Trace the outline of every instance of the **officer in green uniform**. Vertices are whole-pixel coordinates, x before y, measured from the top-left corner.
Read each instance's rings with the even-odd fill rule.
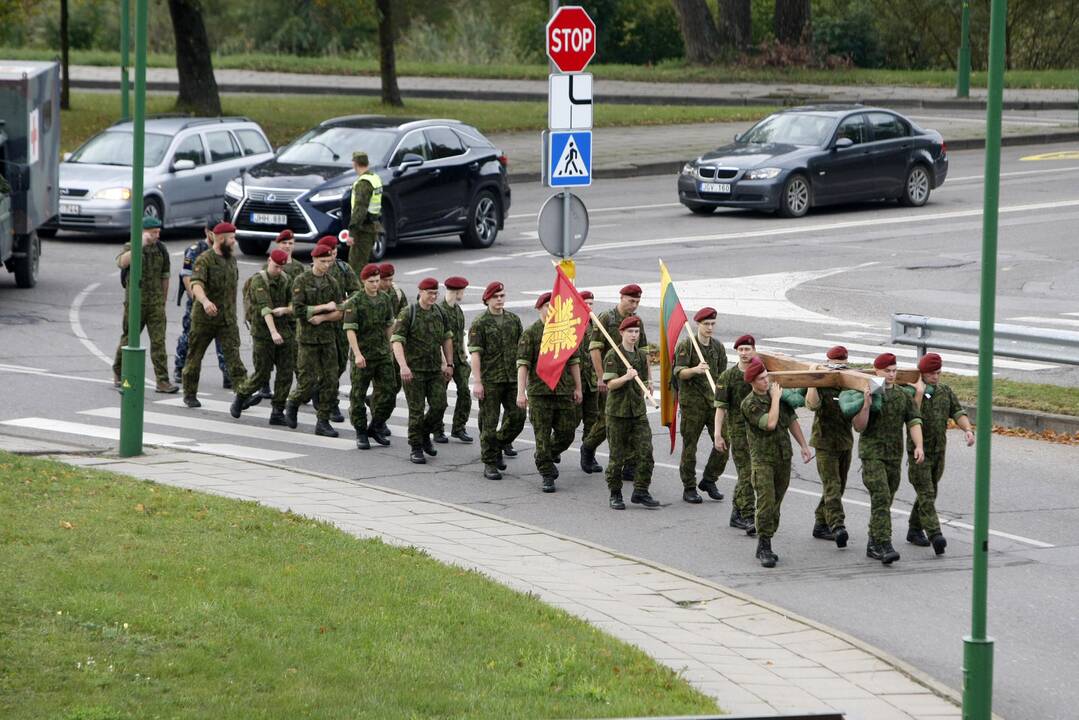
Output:
[[[236,387],[246,378],[247,373],[240,356],[240,341],[236,305],[237,286],[239,274],[234,252],[236,242],[234,224],[220,223],[213,229],[214,245],[196,259],[191,280],[191,291],[194,297],[188,353],[182,376],[184,402],[187,407],[201,407],[197,394],[203,356],[209,344],[218,338],[228,366],[229,376]]]
[[[604,410],[610,452],[606,475],[609,492],[609,507],[618,510],[625,510],[622,492],[626,466],[634,467],[632,502],[650,508],[658,507],[660,503],[651,496],[649,491],[654,465],[650,424],[647,417],[644,396],[637,379],[644,383],[650,398],[652,393],[647,352],[638,345],[644,326],[639,317],[631,315],[623,319],[618,328],[621,338],[620,348],[627,365],[614,347],[608,350],[604,358],[602,378],[608,389]]]
[[[473,438],[467,434],[465,427],[471,413],[471,398],[468,381],[470,374],[469,358],[466,349],[465,317],[460,302],[468,285],[468,280],[457,275],[446,279],[444,283],[446,290],[445,295],[438,307],[444,314],[453,332],[453,352],[454,358],[453,379],[456,395],[451,431],[451,436],[465,443],[473,443]],[[444,423],[440,422],[433,442],[448,443]]]
[[[271,252],[266,268],[252,276],[249,287],[251,316],[247,318],[252,338],[253,373],[238,386],[229,412],[235,418],[241,417],[242,411],[251,406],[250,400],[276,369],[276,378],[272,401],[272,410],[269,420],[270,425],[286,425],[284,410],[291,387],[294,370],[295,348],[293,313],[291,302],[292,281],[284,270],[289,258],[283,250],[276,249]]]
[[[743,380],[751,385],[751,393],[742,400],[739,410],[745,421],[751,460],[753,489],[756,497],[756,512],[755,525],[758,536],[756,556],[764,568],[774,567],[779,558],[771,549],[771,539],[779,527],[781,503],[790,483],[792,450],[788,433],[795,438],[800,448],[803,462],[808,463],[813,458],[791,405],[782,402],[782,389],[778,383],[771,383],[763,362],[755,357],[743,372]]]
[[[587,472],[595,472],[595,451],[607,437],[605,405],[607,392],[606,382],[603,380],[605,355],[612,348],[603,333],[597,328],[592,328],[591,336],[588,340],[588,348],[594,371],[597,377],[598,402],[597,407],[598,411],[597,418],[581,445],[581,467]],[[639,285],[630,284],[621,288],[619,302],[616,307],[599,314],[598,318],[612,339],[617,338],[619,325],[626,317],[635,316],[643,292]],[[640,331],[639,347],[644,348],[649,344],[642,324]],[[628,464],[626,472],[626,480],[632,480],[633,466]]]
[[[920,415],[911,397],[896,385],[896,356],[891,353],[883,353],[874,360],[875,374],[884,379],[879,412],[871,412],[872,401],[870,391],[866,390],[862,408],[852,421],[854,429],[860,433],[859,456],[862,462],[863,483],[869,492],[871,504],[868,532],[867,557],[878,560],[887,565],[901,558],[891,543],[891,505],[900,483],[903,448],[903,425],[907,427],[914,446],[911,458],[920,465],[924,460]]]
[[[690,338],[685,338],[676,346],[672,376],[675,380],[681,414],[682,453],[680,467],[684,501],[695,504],[703,502],[696,489],[704,490],[713,500],[723,500],[723,494],[718,490],[717,481],[727,465],[728,453],[715,449],[715,394],[708,378],[714,382],[727,368],[727,356],[723,345],[714,338],[717,310],[705,306],[693,316],[697,326],[697,345],[705,359],[702,363]],[[696,479],[696,457],[700,435],[706,428],[712,441],[709,446],[709,455],[699,486]],[[719,425],[721,433],[725,426]]]
[[[733,493],[733,507],[729,522],[730,527],[744,530],[750,537],[757,532],[754,524],[755,500],[752,482],[751,460],[744,418],[739,411],[742,402],[751,392],[750,386],[744,379],[744,373],[751,360],[756,358],[755,338],[748,334],[736,338],[734,347],[739,356],[739,362],[722,373],[717,380],[714,427],[724,429],[715,438],[715,448],[722,452],[726,451],[729,443],[737,474],[737,479]]]
[[[536,371],[542,344],[542,339],[551,297],[551,292],[544,292],[534,304],[540,317],[521,335],[517,349],[517,406],[522,409],[529,408],[536,444],[534,460],[541,477],[541,490],[546,493],[555,493],[555,482],[559,474],[556,464],[560,462],[561,454],[573,444],[576,427],[576,407],[581,401],[581,378],[578,358],[576,354],[568,360],[554,389],[550,388]]]
[[[598,391],[598,376],[591,360],[591,355],[588,349],[589,339],[593,330],[591,320],[583,340],[577,351],[580,364],[582,380],[582,402],[578,409],[579,422],[582,427],[582,442],[588,437],[600,416],[600,395]],[[594,473],[603,472],[603,468],[595,459],[594,450],[588,459],[582,453],[580,462],[581,468],[585,473]],[[594,294],[588,290],[579,290],[578,294],[584,299],[590,310],[594,304]]]
[[[142,264],[140,284],[141,304],[140,333],[143,328],[148,330],[150,345],[150,356],[156,379],[156,393],[175,393],[179,388],[169,380],[167,351],[165,345],[167,318],[165,308],[170,277],[170,260],[167,248],[160,243],[161,222],[156,218],[144,217],[142,227]],[[128,344],[128,303],[129,295],[125,290],[122,333],[113,364],[114,386],[121,387],[122,348]],[[121,272],[122,283],[126,290],[131,258],[131,247],[129,242],[115,261]]]
[[[472,322],[468,336],[468,351],[471,357],[473,391],[479,403],[479,417],[481,460],[484,465],[484,477],[493,480],[502,479],[501,470],[506,468],[502,454],[503,448],[510,446],[523,429],[526,413],[516,405],[516,352],[523,330],[520,317],[505,309],[506,292],[503,283],[495,281],[487,285],[481,298],[488,308]]]
[[[839,548],[845,548],[850,537],[845,525],[845,517],[842,501],[852,457],[853,437],[850,420],[842,411],[839,404],[839,388],[811,388],[806,393],[806,407],[815,412],[810,444],[816,451],[816,464],[822,487],[822,495],[815,511],[815,522],[812,534],[814,538],[834,541]],[[845,347],[837,345],[827,350],[828,363],[822,367],[832,369],[846,368],[848,354]]]
[[[913,394],[913,401],[921,416],[924,454],[924,463],[910,463],[909,458],[915,457],[915,441],[908,430],[907,450],[909,479],[917,494],[911,513],[907,541],[918,546],[932,546],[937,555],[944,554],[947,543],[942,533],[935,505],[939,483],[944,473],[948,419],[954,420],[964,432],[967,446],[974,446],[975,436],[969,418],[950,387],[940,382],[942,360],[939,354],[929,352],[919,360],[918,366],[921,376],[916,386],[903,386],[903,390]]]
[[[410,461],[420,465],[426,462],[424,455],[435,456],[431,435],[438,429],[447,406],[446,385],[453,372],[452,331],[444,315],[437,306],[439,282],[433,278],[424,278],[418,285],[420,293],[416,304],[407,307],[398,314],[391,338],[393,352],[398,364],[408,404],[408,440],[411,450]]]
[[[336,306],[341,294],[340,287],[330,272],[335,260],[329,246],[319,243],[311,250],[312,266],[292,283],[292,308],[297,321],[297,383],[289,397],[285,411],[285,419],[290,428],[296,428],[299,404],[317,395],[315,435],[337,437],[338,433],[329,423],[333,403],[338,396],[339,380],[336,340],[342,315]]]
[[[348,230],[348,263],[357,275],[368,262],[378,234],[383,229],[380,224],[383,192],[383,184],[379,175],[369,170],[369,159],[367,153],[359,151],[352,154],[353,167],[358,176],[352,185],[350,218]]]
[[[334,261],[330,268],[330,274],[338,284],[341,296],[336,301],[340,303],[353,294],[361,290],[361,286],[358,276],[346,262],[338,258],[338,251],[339,239],[333,236],[324,236],[317,242],[329,248]],[[336,324],[337,334],[335,340],[338,356],[338,378],[343,375],[349,364],[349,348],[345,331],[341,324]],[[339,397],[335,396],[330,411],[330,416],[333,422],[344,422],[344,417],[340,410]]]
[[[379,265],[369,264],[361,269],[360,274],[363,290],[350,296],[341,307],[344,311],[343,323],[351,351],[352,363],[351,369],[350,418],[356,434],[356,444],[359,449],[370,449],[369,437],[385,447],[391,443],[383,429],[395,406],[394,368],[389,340],[394,318],[389,297],[379,291]],[[372,386],[372,419],[368,425],[366,403],[367,389]]]

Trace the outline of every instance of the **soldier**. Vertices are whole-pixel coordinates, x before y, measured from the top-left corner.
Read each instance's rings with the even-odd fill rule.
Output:
[[[402,310],[408,306],[408,299],[404,292],[394,284],[395,266],[390,263],[383,263],[379,265],[380,273],[380,291],[386,293],[390,298],[394,319],[398,316]],[[396,405],[396,396],[400,393],[402,386],[399,367],[397,365],[396,357],[394,357],[394,401]],[[388,426],[383,426],[384,434],[389,437],[390,431]]]
[[[756,514],[755,525],[758,536],[757,557],[763,567],[770,568],[775,567],[778,557],[771,549],[771,540],[779,526],[781,502],[790,483],[792,450],[788,433],[793,436],[799,445],[803,462],[808,464],[813,458],[792,407],[782,401],[782,388],[776,383],[771,383],[763,362],[755,357],[742,373],[744,381],[751,384],[751,392],[741,403],[739,410],[745,421],[751,458],[753,487],[756,497]]]
[[[338,258],[338,238],[331,236],[325,236],[317,242],[329,248],[334,261],[330,269],[330,273],[337,283],[340,290],[340,296],[336,301],[340,303],[353,294],[361,290],[361,285],[357,275],[346,262]],[[335,342],[338,354],[338,378],[343,375],[349,364],[348,355],[349,350],[347,338],[341,323],[336,324],[337,333]],[[340,409],[340,398],[335,394],[330,412],[332,422],[344,422],[344,417]]]
[[[541,490],[545,493],[555,493],[555,480],[560,476],[557,467],[561,454],[573,444],[576,426],[576,406],[581,403],[581,376],[577,354],[569,359],[553,391],[536,371],[542,344],[542,338],[552,294],[545,291],[534,303],[540,317],[522,333],[517,346],[517,407],[521,409],[529,408],[536,444],[534,460],[541,477]]]
[[[598,405],[598,417],[587,436],[581,441],[581,468],[596,466],[595,452],[598,447],[607,437],[605,424],[606,420],[605,407],[607,388],[603,379],[605,355],[611,348],[605,337],[597,328],[593,328],[588,347],[592,364],[597,377]],[[637,284],[630,284],[621,288],[619,302],[615,309],[602,312],[598,317],[612,339],[617,336],[620,323],[627,317],[635,315],[641,299],[642,289]],[[640,330],[639,347],[647,347],[647,338],[642,324]],[[626,481],[632,480],[633,466],[629,465],[626,471]],[[585,470],[590,473],[595,470]]]
[[[481,459],[484,465],[484,478],[498,481],[503,477],[500,471],[506,468],[501,451],[513,442],[523,429],[526,413],[515,404],[516,393],[515,368],[517,346],[523,331],[521,320],[517,315],[505,309],[506,292],[503,283],[495,281],[485,288],[482,299],[487,309],[473,321],[468,334],[468,350],[471,356],[471,371],[474,393],[479,403],[479,416]],[[499,424],[500,411],[502,415],[501,428]]]
[[[196,258],[213,245],[213,228],[217,223],[211,218],[206,221],[204,229],[204,238],[186,249],[179,276],[180,284],[178,288],[177,305],[186,297],[181,325],[182,330],[177,342],[174,364],[176,383],[182,382],[182,373],[188,350],[194,296],[191,292],[190,280]],[[222,384],[224,389],[232,389],[232,382],[229,376],[220,340],[215,339],[214,343],[219,367],[222,373]]]
[[[916,464],[924,462],[921,424],[922,420],[912,398],[895,385],[896,373],[896,356],[891,353],[883,353],[874,360],[875,374],[884,379],[880,412],[871,412],[872,398],[869,390],[865,390],[862,408],[852,421],[854,429],[860,433],[859,456],[862,462],[863,483],[869,492],[871,503],[867,550],[867,556],[888,565],[901,558],[891,543],[891,505],[899,485],[903,451],[903,425],[907,426],[914,448],[911,456]]]
[[[592,325],[591,320],[584,339],[578,349],[578,353],[582,378],[582,402],[579,408],[580,421],[582,425],[582,443],[588,436],[599,419],[600,413],[600,396],[597,389],[598,379],[588,348],[588,339],[592,331]],[[580,462],[582,470],[587,473],[594,473],[603,472],[603,468],[595,459],[594,450],[588,460],[582,453]],[[594,294],[588,290],[582,290],[578,293],[591,310],[594,304]]]
[[[942,533],[935,506],[939,483],[944,471],[948,420],[952,418],[964,432],[967,446],[974,446],[975,436],[969,418],[950,387],[940,382],[942,359],[937,353],[928,353],[919,360],[918,366],[921,376],[915,386],[903,386],[904,391],[914,392],[913,401],[922,419],[921,431],[923,436],[924,463],[910,462],[908,458],[914,458],[916,448],[913,435],[908,428],[907,450],[909,479],[917,494],[911,513],[907,541],[918,546],[932,545],[937,556],[944,553],[947,543]]]
[[[145,217],[142,224],[142,272],[140,280],[141,301],[140,334],[144,327],[148,332],[150,345],[150,356],[156,378],[156,393],[176,393],[179,388],[170,381],[165,344],[166,325],[167,321],[165,306],[170,278],[170,260],[167,248],[160,243],[161,223],[157,218]],[[125,291],[122,334],[113,365],[114,384],[118,389],[121,385],[122,348],[128,344],[129,295]],[[122,286],[126,289],[131,259],[131,244],[127,243],[115,262],[121,271]]]
[[[383,191],[382,181],[379,175],[369,170],[369,159],[367,153],[358,150],[352,154],[353,167],[358,176],[351,188],[351,208],[348,232],[348,262],[355,274],[359,274],[361,270],[368,262],[378,234],[382,229],[380,222]]]
[[[701,362],[690,339],[684,339],[676,346],[672,376],[675,378],[682,421],[681,432],[683,446],[680,465],[680,472],[683,485],[683,500],[693,505],[703,502],[696,489],[704,490],[712,500],[722,500],[724,496],[717,487],[717,480],[724,471],[728,457],[727,452],[716,450],[714,442],[717,427],[715,423],[715,394],[708,380],[709,375],[714,382],[727,368],[727,357],[723,345],[713,337],[716,323],[717,312],[714,308],[704,307],[693,316],[697,326],[697,341],[705,360]],[[710,436],[709,455],[701,481],[697,484],[695,469],[699,437],[705,428]],[[719,425],[720,433],[725,426]]]
[[[616,510],[625,510],[621,486],[625,479],[624,467],[631,464],[635,469],[631,502],[653,508],[660,505],[649,493],[654,464],[650,424],[647,418],[644,395],[635,379],[642,378],[650,398],[652,393],[647,354],[643,349],[637,349],[642,327],[640,317],[630,315],[622,320],[618,329],[621,334],[621,350],[630,366],[625,366],[613,347],[605,354],[603,379],[609,389],[605,403],[606,429],[610,452],[606,475],[610,495],[609,506]]]
[[[453,333],[454,362],[453,377],[456,393],[456,398],[451,430],[451,436],[465,443],[473,443],[473,438],[467,434],[465,427],[470,415],[471,407],[471,397],[468,386],[470,371],[468,354],[466,348],[465,317],[460,305],[469,282],[461,276],[453,276],[445,280],[446,293],[439,306],[447,320]],[[448,439],[444,432],[444,423],[440,421],[433,442],[447,443]]]
[[[815,511],[815,522],[812,534],[814,538],[834,541],[839,548],[845,548],[850,537],[845,525],[845,517],[842,501],[852,457],[853,437],[850,420],[842,411],[839,404],[839,388],[811,388],[806,393],[806,407],[815,412],[810,444],[816,451],[816,464],[822,487],[822,495]],[[845,347],[837,345],[828,350],[826,356],[829,362],[824,367],[835,369],[845,368],[848,354]]]
[[[394,318],[391,308],[391,299],[379,290],[379,265],[369,263],[360,270],[363,291],[352,295],[342,306],[344,312],[343,323],[352,355],[350,402],[350,419],[355,430],[357,449],[370,449],[369,436],[382,446],[389,446],[388,434],[383,429],[395,406],[394,368],[389,341]],[[366,399],[368,387],[373,385],[371,424],[367,423]]]
[[[453,372],[452,331],[444,315],[437,307],[439,282],[433,278],[424,278],[418,285],[420,293],[416,303],[401,310],[397,317],[391,338],[393,352],[398,364],[408,404],[408,441],[411,449],[410,461],[417,464],[426,463],[424,455],[437,456],[430,435],[437,430],[447,407],[446,386]]]
[[[730,527],[743,530],[752,537],[757,531],[754,524],[755,500],[752,482],[751,460],[744,418],[739,411],[742,402],[751,392],[750,386],[744,379],[744,373],[751,360],[756,359],[755,338],[746,333],[735,340],[734,347],[739,356],[738,363],[724,371],[717,380],[715,420],[715,428],[721,428],[725,419],[730,425],[715,437],[715,448],[721,452],[727,451],[728,436],[730,443],[730,453],[736,467],[737,479],[733,494],[733,507],[729,522]]]
[[[294,258],[293,254],[295,242],[293,231],[286,229],[279,233],[275,240],[275,249],[278,249],[285,253],[288,259],[286,263],[283,267],[285,273],[293,283],[306,269],[305,265]]]
[[[334,401],[338,394],[339,380],[336,339],[342,314],[336,307],[341,294],[340,287],[331,274],[334,258],[329,246],[319,243],[312,251],[312,267],[301,275],[292,285],[292,308],[297,321],[297,383],[289,397],[285,411],[286,422],[290,428],[296,428],[298,423],[298,408],[301,403],[317,394],[318,398],[315,407],[317,414],[315,435],[337,437],[338,433],[329,422]]]
[[[233,418],[240,418],[243,410],[250,406],[249,401],[276,369],[276,377],[269,425],[286,426],[284,410],[291,387],[295,361],[293,308],[290,303],[292,282],[284,270],[289,260],[285,251],[277,248],[270,253],[266,268],[253,276],[249,287],[251,317],[247,318],[250,327],[253,345],[252,352],[254,373],[238,385],[230,411]]]
[[[240,355],[240,342],[236,306],[238,271],[236,260],[233,254],[235,245],[235,228],[230,222],[215,225],[213,247],[199,255],[195,263],[191,281],[191,290],[195,304],[193,308],[189,350],[182,375],[184,403],[189,408],[201,407],[197,394],[203,356],[210,342],[219,338],[228,368],[229,376],[234,383],[242,381],[247,374]]]

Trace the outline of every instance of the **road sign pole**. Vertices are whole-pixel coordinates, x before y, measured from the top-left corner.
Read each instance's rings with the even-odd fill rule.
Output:
[[[130,0],[120,0],[121,8],[121,31],[120,38],[121,60],[121,119],[127,121],[130,117],[129,92],[130,82],[128,72],[130,60],[129,56],[130,32]]]
[[[969,90],[971,66],[970,27],[970,13],[969,0],[960,0],[961,6],[961,42],[958,54],[957,97],[964,98],[969,97]]]
[[[996,286],[1002,101],[1006,34],[1006,0],[991,0],[989,63],[984,181],[978,380],[977,438],[975,478],[971,633],[964,640],[964,661],[963,720],[990,720],[992,703],[993,640],[987,636],[988,535],[990,495],[994,340]]]
[[[142,454],[143,428],[143,409],[145,385],[145,349],[140,346],[141,322],[142,231],[143,197],[147,17],[147,0],[136,0],[135,27],[135,83],[131,199],[131,263],[128,278],[128,345],[122,349],[121,414],[119,453],[121,457],[129,457]]]

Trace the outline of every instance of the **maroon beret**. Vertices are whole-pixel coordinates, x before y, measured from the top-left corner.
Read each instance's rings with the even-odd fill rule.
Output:
[[[447,289],[455,290],[466,289],[468,286],[468,280],[460,276],[451,276],[444,281],[444,284]]]
[[[882,353],[875,358],[874,363],[874,367],[878,369],[884,369],[890,366],[896,365],[897,359],[895,355],[891,353]]]
[[[492,298],[497,293],[504,291],[504,284],[498,281],[493,281],[486,286],[481,299],[486,302]]]
[[[593,300],[594,296],[593,292],[589,290],[580,290],[579,293],[580,297],[585,300]]]
[[[226,222],[221,222],[216,225],[213,229],[214,234],[232,233],[236,233],[236,228],[232,223]]]
[[[317,245],[329,247],[331,249],[335,249],[338,244],[338,238],[331,236],[324,236],[318,240]]]
[[[318,244],[311,250],[311,257],[314,258],[320,257],[327,256],[331,255],[331,249],[327,246],[322,244]]]
[[[552,292],[543,292],[537,299],[534,307],[537,309],[541,309],[542,307],[550,302],[552,296]]]
[[[376,275],[380,275],[380,269],[378,264],[373,263],[369,263],[362,268],[360,274],[360,279],[365,280]]]
[[[275,239],[275,242],[282,242],[288,240],[294,240],[294,233],[290,229],[286,229],[281,231]]]
[[[270,258],[275,264],[283,266],[288,263],[289,259],[288,255],[284,250],[276,249],[270,253]]]
[[[752,335],[748,334],[744,334],[735,340],[733,346],[736,349],[743,345],[747,345],[755,347],[755,339]]]
[[[639,317],[635,315],[630,315],[622,320],[619,326],[619,331],[623,331],[632,328],[641,328],[641,321]]]
[[[748,364],[744,371],[743,376],[745,382],[752,382],[767,370],[764,364],[760,359],[755,357]]]
[[[394,276],[395,272],[395,268],[393,264],[389,263],[383,263],[379,265],[380,275],[381,278],[389,278]]]
[[[918,368],[920,372],[925,373],[935,372],[941,370],[942,366],[942,359],[940,355],[935,353],[928,353],[920,359],[918,363]]]
[[[709,307],[703,307],[694,315],[694,321],[699,323],[700,321],[715,319],[718,313],[716,309]]]
[[[439,283],[436,278],[428,277],[421,280],[418,284],[418,289],[423,290],[437,290],[439,287]]]
[[[832,360],[846,360],[848,357],[848,351],[843,345],[836,345],[829,349],[826,354],[827,359]]]
[[[620,295],[624,295],[633,297],[640,298],[642,294],[642,290],[640,286],[636,284],[629,284],[620,289]]]

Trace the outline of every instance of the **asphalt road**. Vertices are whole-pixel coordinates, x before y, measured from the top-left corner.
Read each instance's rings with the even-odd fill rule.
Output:
[[[845,552],[810,537],[819,484],[814,466],[797,465],[774,546],[781,559],[776,570],[762,570],[753,559],[754,542],[727,527],[730,501],[694,506],[681,503],[676,465],[655,416],[656,496],[665,503],[660,510],[608,511],[603,480],[577,471],[575,450],[565,455],[557,494],[540,494],[527,429],[505,481],[483,481],[477,446],[441,445],[439,456],[422,468],[406,463],[403,399],[390,425],[396,428],[392,448],[358,454],[345,427],[339,442],[324,442],[310,434],[313,416],[301,414],[303,433],[265,427],[266,402],[237,422],[227,416],[218,373],[208,359],[203,374],[203,410],[184,410],[176,396],[147,395],[147,440],[265,459],[403,489],[528,522],[667,564],[747,592],[871,642],[956,688],[961,687],[962,636],[969,630],[970,523],[974,454],[953,435],[938,508],[949,518],[947,556],[902,543],[913,492],[905,481],[895,505],[895,541],[904,558],[890,569],[863,557],[868,500],[855,465],[846,495],[851,545]],[[982,188],[980,152],[952,153],[951,179],[922,209],[873,204],[818,211],[796,221],[733,211],[698,218],[676,204],[673,178],[655,177],[601,182],[580,193],[592,211],[592,233],[579,259],[580,286],[594,289],[601,304],[614,301],[618,287],[633,280],[645,286],[644,318],[654,336],[657,320],[657,257],[667,262],[688,310],[707,303],[719,308],[722,340],[752,331],[763,345],[808,358],[841,341],[858,357],[873,357],[886,342],[889,315],[899,311],[962,319],[977,318]],[[1079,591],[1079,508],[1073,497],[1079,448],[1012,438],[994,437],[990,633],[997,638],[995,709],[1008,720],[1073,717],[1079,698],[1079,662],[1068,641],[1079,634],[1073,599]],[[112,261],[120,240],[62,236],[46,243],[41,282],[34,291],[15,290],[12,276],[0,275],[0,377],[5,389],[0,431],[110,446],[119,405],[108,366],[120,332],[121,290]],[[1079,218],[1079,155],[1055,161],[1023,161],[1022,157],[1067,149],[1060,145],[1004,151],[997,318],[1059,328],[1079,327],[1079,258],[1074,229]],[[512,212],[498,245],[486,252],[466,251],[454,238],[401,247],[394,255],[400,285],[408,288],[422,276],[464,274],[474,286],[466,298],[467,315],[474,316],[481,286],[493,278],[506,282],[513,308],[530,322],[532,297],[550,286],[552,271],[535,238],[535,212],[550,192],[536,184],[515,186]],[[1002,376],[1077,385],[1079,371],[1054,365],[1001,363]],[[971,372],[974,358],[945,354],[949,367]],[[166,237],[175,262],[189,240],[181,234]],[[179,308],[170,303],[170,349],[179,328]],[[249,258],[241,268],[246,275],[258,266]],[[730,492],[732,466],[721,485]]]

